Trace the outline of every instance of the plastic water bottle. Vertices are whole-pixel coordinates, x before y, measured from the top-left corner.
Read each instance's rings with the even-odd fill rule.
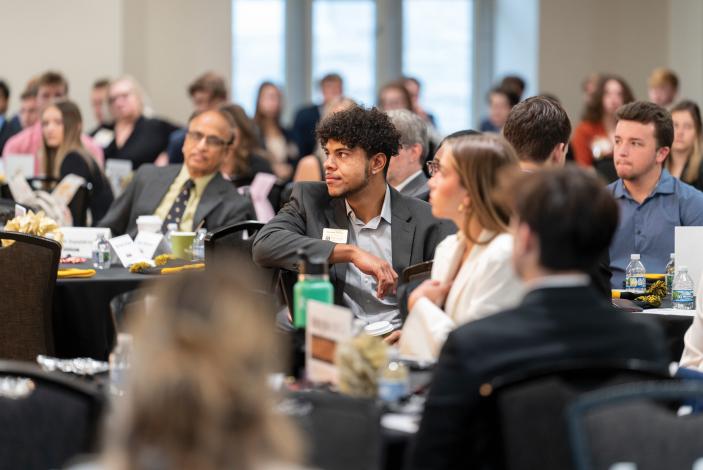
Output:
[[[201,228],[197,230],[195,238],[193,240],[192,246],[193,260],[205,260],[205,238],[207,233],[206,229]]]
[[[694,283],[688,273],[686,266],[680,266],[674,279],[672,290],[672,302],[675,309],[692,310],[695,308],[694,290]]]
[[[633,293],[644,294],[646,290],[646,280],[645,275],[646,273],[644,265],[641,263],[639,254],[631,254],[631,260],[626,269],[626,290]]]
[[[384,402],[388,404],[398,403],[403,398],[409,395],[409,373],[406,365],[399,361],[399,351],[395,348],[388,348],[388,359],[386,365],[380,372],[378,380],[378,397]]]
[[[670,256],[670,260],[666,266],[665,271],[666,284],[667,290],[667,294],[671,295],[672,291],[673,281],[675,274],[675,254],[671,252]]]
[[[110,386],[111,394],[120,395],[124,393],[131,364],[132,346],[132,336],[124,333],[119,333],[117,339],[117,344],[113,350],[109,357],[109,366]]]
[[[104,234],[100,233],[94,243],[92,251],[93,266],[97,269],[109,269],[111,265],[111,248]]]

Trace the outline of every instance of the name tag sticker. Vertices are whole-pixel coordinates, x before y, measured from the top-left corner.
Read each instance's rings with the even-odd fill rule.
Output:
[[[322,240],[331,241],[335,243],[347,243],[348,239],[348,230],[342,229],[323,228]]]

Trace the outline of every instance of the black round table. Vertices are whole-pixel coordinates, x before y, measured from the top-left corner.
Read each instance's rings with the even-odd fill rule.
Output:
[[[54,306],[53,323],[55,355],[62,358],[89,357],[106,362],[114,344],[116,328],[115,321],[110,306],[110,301],[117,295],[139,288],[143,282],[160,276],[131,273],[120,265],[114,265],[108,270],[96,270],[96,275],[90,278],[74,278],[58,279],[54,293]],[[78,268],[82,269],[93,268],[91,263],[70,265],[62,264],[60,268]]]

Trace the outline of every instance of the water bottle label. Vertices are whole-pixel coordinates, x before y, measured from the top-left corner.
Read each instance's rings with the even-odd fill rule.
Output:
[[[674,278],[673,274],[666,274],[666,284],[667,292],[670,293],[671,293],[673,284],[673,278]]]
[[[626,279],[626,289],[636,292],[644,292],[646,285],[646,280],[644,276],[631,276]]]
[[[678,290],[673,290],[672,295],[672,301],[675,303],[690,303],[694,302],[694,295],[693,290],[689,289],[676,289]]]
[[[378,395],[381,400],[388,402],[397,402],[408,394],[408,385],[406,381],[400,380],[388,380],[380,379],[378,386]]]

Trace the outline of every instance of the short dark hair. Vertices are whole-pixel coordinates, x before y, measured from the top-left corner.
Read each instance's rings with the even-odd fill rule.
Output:
[[[446,142],[451,139],[468,136],[475,135],[480,135],[481,132],[471,129],[461,129],[463,130],[456,131],[448,135],[442,139],[437,148],[438,149]]]
[[[1,80],[0,81],[0,94],[2,94],[6,100],[9,99],[10,95],[10,91],[8,86],[5,81]]]
[[[334,81],[338,82],[343,85],[343,80],[341,76],[337,73],[328,73],[321,78],[319,82],[319,86],[321,87],[324,83]]]
[[[618,223],[618,206],[612,195],[597,177],[573,165],[568,165],[563,168],[543,170],[529,173],[523,172],[516,177],[520,180],[512,183],[514,212],[519,221],[528,225],[531,231],[538,237],[540,250],[540,265],[547,269],[563,271],[570,270],[588,271],[596,265],[604,251],[608,249]]]
[[[488,94],[487,98],[490,102],[490,96],[496,94],[504,95],[507,98],[511,108],[518,104],[520,101],[520,96],[512,89],[506,87],[498,86],[491,89]]]
[[[323,148],[329,140],[336,140],[350,148],[358,147],[365,151],[368,158],[382,152],[387,158],[384,174],[386,174],[391,157],[398,154],[400,138],[400,134],[396,129],[387,114],[376,108],[366,109],[356,105],[342,111],[336,112],[324,118],[317,126],[316,135]]]
[[[541,163],[547,160],[556,145],[569,143],[571,131],[571,125],[567,114],[561,105],[555,100],[545,96],[536,96],[527,99],[513,107],[503,128],[503,135],[514,147],[520,160]]]
[[[194,80],[188,87],[188,94],[192,97],[197,92],[206,92],[210,94],[211,98],[226,100],[228,95],[225,81],[223,77],[213,72],[207,72]]]
[[[92,87],[94,89],[104,88],[108,88],[110,86],[110,82],[111,82],[109,78],[102,78],[95,80]]]
[[[636,101],[622,106],[616,111],[616,117],[617,121],[624,120],[637,122],[643,124],[653,124],[655,128],[655,135],[657,142],[657,148],[666,147],[671,147],[674,137],[674,132],[673,123],[671,115],[667,110],[660,106],[650,102],[640,101]]]
[[[526,82],[522,77],[515,75],[508,75],[503,78],[500,84],[500,87],[510,89],[520,97],[522,97],[526,87]]]
[[[60,72],[49,70],[51,71],[47,71],[40,76],[37,81],[37,89],[43,86],[63,86],[67,94],[68,92],[68,83],[64,77]]]

